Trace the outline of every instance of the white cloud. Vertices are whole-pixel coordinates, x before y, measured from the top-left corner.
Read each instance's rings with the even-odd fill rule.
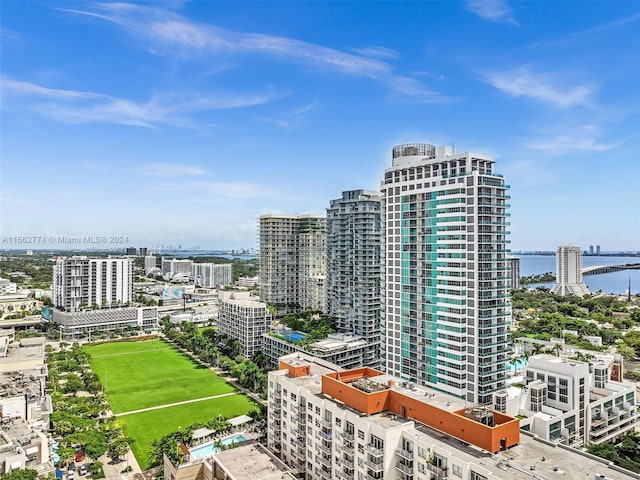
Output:
[[[187,95],[167,93],[155,95],[148,101],[138,102],[96,93],[71,90],[52,89],[35,84],[2,77],[0,84],[5,96],[11,95],[27,97],[31,101],[29,108],[59,121],[69,123],[111,123],[152,128],[161,125],[170,125],[186,127],[195,127],[188,118],[189,114],[204,111],[243,108],[265,104],[284,97],[286,93],[269,92],[258,94],[239,94],[226,91],[213,94],[193,94]]]
[[[629,138],[624,139],[616,142],[604,142],[601,140],[602,134],[599,128],[591,124],[586,124],[576,129],[564,129],[565,133],[547,136],[530,141],[525,146],[530,149],[552,153],[563,153],[571,151],[606,151],[614,149],[627,142]],[[554,131],[561,130],[559,128]]]
[[[392,59],[397,58],[398,54],[395,50],[380,46],[366,46],[368,47],[354,48],[352,49],[356,54],[369,57],[385,58]]]
[[[513,14],[511,9],[505,0],[468,0],[466,6],[467,9],[481,18],[489,21],[510,23],[516,25],[518,24],[513,18]]]
[[[595,88],[589,85],[582,85],[567,87],[563,87],[555,84],[555,80],[552,75],[535,73],[526,65],[516,69],[504,72],[496,72],[485,74],[485,82],[509,95],[527,97],[545,102],[561,108],[566,108],[581,105],[587,105]]]
[[[345,75],[369,78],[391,86],[395,93],[410,97],[415,96],[418,101],[442,101],[438,94],[428,89],[417,80],[404,78],[394,73],[391,64],[373,57],[394,58],[395,54],[393,50],[380,46],[367,47],[353,50],[361,54],[352,54],[320,45],[291,38],[255,33],[234,32],[214,25],[201,24],[174,13],[148,7],[123,3],[98,5],[97,11],[63,10],[72,13],[94,16],[112,22],[150,43],[152,51],[174,56],[186,56],[201,57],[215,54],[219,56],[233,54],[257,54],[301,63],[314,68],[325,69]],[[408,80],[412,80],[414,84],[412,88],[402,87]]]

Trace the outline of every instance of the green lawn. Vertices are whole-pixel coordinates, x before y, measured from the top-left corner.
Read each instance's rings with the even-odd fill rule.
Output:
[[[151,444],[154,439],[159,439],[164,435],[176,430],[180,427],[186,427],[196,422],[203,423],[220,415],[228,418],[244,414],[252,410],[255,405],[252,400],[241,394],[216,399],[208,400],[118,417],[118,421],[122,426],[126,434],[135,440],[131,448],[143,471],[148,468],[148,456]]]
[[[104,386],[107,399],[115,416],[119,413],[238,391],[213,372],[199,364],[166,342],[159,340],[137,342],[118,342],[84,346],[85,351],[90,354],[90,365]],[[127,435],[135,440],[131,448],[142,469],[148,468],[148,454],[152,441],[178,429],[196,423],[203,423],[220,415],[227,418],[245,414],[254,409],[255,403],[243,394],[236,394],[217,399],[206,400],[117,417]]]
[[[232,392],[237,390],[214,373],[199,364],[167,343],[160,340],[139,342],[116,342],[85,347],[85,351],[91,355],[90,364],[92,369],[98,376],[104,388],[109,403],[114,414],[139,409]]]

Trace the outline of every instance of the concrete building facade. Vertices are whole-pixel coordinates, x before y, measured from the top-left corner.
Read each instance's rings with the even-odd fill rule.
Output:
[[[337,329],[342,332],[347,332],[365,339],[370,349],[362,364],[364,366],[379,367],[381,338],[380,327],[381,255],[381,193],[362,190],[343,191],[341,198],[332,200],[327,210],[326,233],[326,268],[327,312],[336,318]]]
[[[263,301],[276,307],[279,313],[288,313],[303,309],[326,310],[325,276],[325,217],[310,215],[262,215],[259,220],[260,270],[260,296]]]
[[[546,440],[579,447],[609,441],[634,428],[640,417],[637,411],[636,389],[634,384],[622,382],[622,359],[606,354],[589,363],[545,354],[531,356],[524,370],[525,389],[520,391],[514,388],[496,394],[495,409],[510,415],[520,415],[522,428]]]
[[[503,177],[494,171],[494,160],[486,156],[469,153],[455,153],[452,147],[436,147],[426,144],[409,144],[393,147],[392,166],[386,170],[381,187],[383,194],[383,230],[385,239],[383,309],[383,326],[386,345],[384,363],[388,373],[465,399],[472,404],[491,404],[493,392],[504,389],[508,357],[508,328],[511,317],[510,292],[510,267],[508,257],[508,188]]]
[[[259,301],[247,291],[219,291],[219,304],[218,333],[229,336],[242,342],[243,348],[243,356],[249,358],[257,351],[261,351],[263,336],[272,320],[272,316],[265,303]]]
[[[581,297],[590,293],[583,280],[582,265],[582,252],[580,247],[572,244],[566,244],[558,247],[556,254],[556,282],[551,291],[556,294],[561,296],[570,295],[576,295]]]
[[[84,308],[101,307],[126,304],[133,301],[133,260],[129,258],[91,258],[84,256],[74,256],[70,257],[58,257],[53,267],[52,302],[57,308],[63,308],[67,311],[77,311]]]
[[[231,285],[233,281],[233,266],[231,263],[225,264],[203,263],[194,263],[192,269],[192,275],[196,286],[209,288],[214,287]]]
[[[515,256],[508,257],[510,268],[510,279],[511,277],[510,288],[513,289],[520,289],[520,279],[521,275],[520,270],[520,258]]]

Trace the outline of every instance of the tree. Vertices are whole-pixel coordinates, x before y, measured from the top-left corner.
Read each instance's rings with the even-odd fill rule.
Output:
[[[2,477],[3,480],[36,480],[38,475],[36,470],[30,469],[17,469],[12,471],[9,473],[5,473]]]
[[[632,360],[635,356],[635,349],[623,342],[619,343],[616,348],[616,352],[622,356],[625,361],[627,361]]]
[[[66,465],[71,463],[74,461],[76,453],[74,449],[69,447],[62,447],[64,448],[59,448],[57,452],[60,458],[59,464]]]
[[[68,374],[66,377],[66,381],[64,389],[68,393],[75,394],[85,386],[82,380],[79,375],[75,374]]]
[[[130,444],[133,443],[131,439],[127,437],[119,437],[110,444],[108,448],[109,456],[114,460],[118,460],[128,452]]]

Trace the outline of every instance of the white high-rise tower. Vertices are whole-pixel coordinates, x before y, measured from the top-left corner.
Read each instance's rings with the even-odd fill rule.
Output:
[[[580,247],[572,244],[566,244],[558,247],[556,254],[556,283],[552,289],[552,293],[563,296],[570,295],[584,296],[590,293],[583,281],[582,266],[582,252]]]
[[[510,290],[510,269],[507,246],[508,188],[502,176],[494,173],[494,159],[468,152],[455,154],[452,147],[436,147],[426,144],[409,144],[393,147],[392,166],[386,170],[381,189],[384,193],[383,216],[385,239],[383,305],[383,327],[386,346],[384,362],[388,373],[453,394],[474,404],[490,404],[493,393],[504,388],[508,357],[508,327],[511,317]]]

